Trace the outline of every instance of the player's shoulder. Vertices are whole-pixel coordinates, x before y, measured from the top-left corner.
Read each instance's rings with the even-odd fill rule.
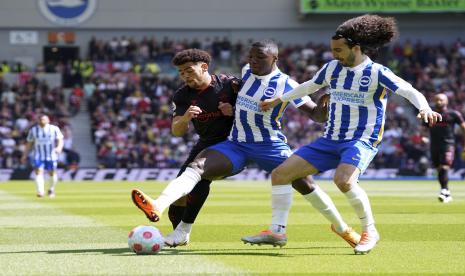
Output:
[[[283,74],[280,79],[282,81],[287,83],[285,84],[293,88],[298,86],[300,84],[290,76],[286,74]]]
[[[448,112],[450,114],[453,116],[460,117],[458,118],[463,117],[461,113],[457,110],[451,109],[449,109]]]
[[[187,85],[188,84],[184,84],[178,88],[174,93],[173,96],[173,100],[178,99],[184,95],[188,92],[189,88]]]
[[[237,93],[240,89],[242,85],[243,81],[233,75],[221,74],[217,74],[219,75],[212,75],[213,79],[214,77],[216,81],[220,83],[220,87],[231,87],[234,92]]]

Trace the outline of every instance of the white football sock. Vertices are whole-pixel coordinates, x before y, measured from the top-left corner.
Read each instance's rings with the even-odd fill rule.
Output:
[[[155,200],[153,202],[156,207],[158,211],[162,212],[170,205],[178,199],[185,195],[189,193],[201,179],[201,176],[193,169],[188,167],[182,174],[168,184],[166,188],[162,192],[159,197]]]
[[[371,230],[375,229],[374,226],[374,220],[369,200],[367,195],[365,191],[357,184],[352,185],[352,189],[345,193],[349,203],[354,209],[357,215],[360,219],[363,231]]]
[[[272,221],[269,230],[276,233],[285,233],[286,231],[285,226],[286,228],[288,217],[289,211],[291,207],[292,202],[293,188],[289,183],[285,185],[276,185],[272,186]]]
[[[55,173],[51,176],[49,176],[49,190],[55,191],[54,190],[56,185],[58,181],[58,177],[57,173]]]
[[[191,233],[192,227],[193,224],[191,223],[186,223],[183,221],[181,221],[176,228],[176,230],[179,230],[185,233]]]
[[[35,179],[36,189],[38,194],[43,195],[44,193],[44,177],[43,173],[39,174],[36,174]]]
[[[331,199],[319,186],[315,185],[315,190],[309,194],[303,195],[305,199],[311,203],[313,207],[319,211],[322,215],[334,225],[336,231],[340,233],[344,232],[349,226],[343,221],[342,217]]]

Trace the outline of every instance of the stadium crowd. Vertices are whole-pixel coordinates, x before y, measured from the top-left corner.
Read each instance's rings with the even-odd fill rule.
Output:
[[[60,167],[75,167],[79,162],[79,156],[76,151],[72,148],[72,131],[68,119],[70,115],[68,111],[68,106],[65,102],[64,94],[61,87],[50,87],[45,80],[41,80],[37,78],[35,73],[25,71],[23,66],[20,72],[14,69],[10,72],[18,73],[16,84],[10,85],[0,77],[0,98],[1,102],[0,109],[0,168],[21,168],[26,164],[21,164],[21,158],[26,146],[26,139],[29,128],[36,123],[39,115],[44,113],[49,115],[53,124],[59,126],[64,136],[64,154],[61,155],[59,162]],[[3,72],[5,72],[6,62],[3,62]]]
[[[171,116],[170,99],[180,83],[170,62],[175,53],[186,48],[199,48],[209,51],[215,60],[212,72],[239,72],[246,59],[247,44],[240,41],[233,43],[226,38],[175,41],[165,38],[160,41],[154,38],[143,38],[140,42],[123,36],[106,41],[93,38],[89,43],[87,59],[66,64],[38,66],[35,71],[58,72],[62,73],[65,85],[75,86],[68,105],[80,104],[80,96],[87,98],[92,120],[92,136],[97,148],[99,165],[103,167],[180,167],[196,138],[191,134],[181,138],[172,136],[170,132]],[[408,41],[379,50],[378,56],[380,61],[423,93],[430,100],[434,94],[441,92],[449,96],[449,107],[465,114],[465,43],[458,40],[452,44],[439,43],[434,45]],[[9,87],[3,82],[1,91],[2,107],[0,134],[2,138],[0,166],[5,167],[14,167],[24,145],[24,134],[38,112],[46,111],[52,113],[70,140],[70,130],[66,123],[67,109],[60,93],[60,88],[49,89],[45,84],[35,81],[33,76],[21,86]],[[403,175],[423,175],[429,166],[428,147],[424,137],[428,137],[428,132],[419,122],[407,119],[414,110],[410,109],[400,97],[393,96],[389,101],[383,141],[380,146],[378,155],[371,165],[376,168],[399,168]],[[310,43],[303,45],[281,45],[279,67],[299,82],[310,79],[321,65],[333,57],[327,45]],[[297,111],[290,108],[285,116],[284,131],[291,146],[295,148],[315,139],[322,131],[323,125],[313,122]],[[456,158],[455,168],[462,166],[460,158]],[[457,152],[462,151],[458,142]]]

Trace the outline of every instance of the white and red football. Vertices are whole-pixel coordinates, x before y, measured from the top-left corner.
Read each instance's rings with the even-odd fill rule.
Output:
[[[129,249],[139,255],[145,255],[156,254],[162,250],[164,246],[164,239],[160,231],[156,227],[150,226],[141,225],[136,227],[132,230],[130,232],[128,236],[128,243]]]

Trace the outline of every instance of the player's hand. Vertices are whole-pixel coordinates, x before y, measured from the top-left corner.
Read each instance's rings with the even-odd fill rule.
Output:
[[[222,115],[229,116],[233,116],[233,108],[231,104],[229,103],[227,103],[219,102],[218,109],[224,114]]]
[[[315,107],[314,117],[312,118],[314,121],[322,123],[327,121],[328,117],[329,110],[330,96],[329,94],[324,94],[318,99],[316,109]]]
[[[422,110],[418,113],[417,118],[421,119],[424,123],[428,124],[430,127],[434,126],[437,122],[442,121],[442,117],[439,113],[435,112],[430,109],[424,109],[426,110]]]
[[[58,155],[62,153],[63,150],[58,148],[55,148],[55,151]]]
[[[27,162],[27,156],[22,156],[21,158],[21,162],[22,164],[26,164]]]
[[[198,115],[202,113],[202,109],[201,111],[200,107],[191,105],[188,109],[183,116],[186,121],[190,121],[192,118],[196,118]]]
[[[274,99],[266,99],[260,103],[260,106],[261,110],[266,112],[267,111],[279,104],[283,102],[281,100],[280,98],[276,98]]]

